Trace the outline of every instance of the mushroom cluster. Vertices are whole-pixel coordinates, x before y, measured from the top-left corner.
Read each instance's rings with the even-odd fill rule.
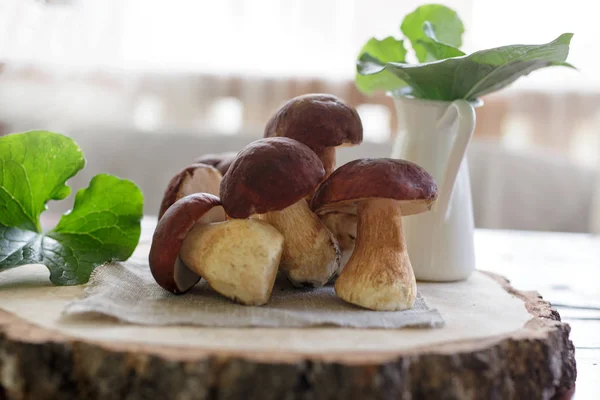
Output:
[[[373,310],[400,310],[412,308],[416,295],[416,283],[402,231],[402,216],[428,211],[437,197],[437,187],[433,177],[417,164],[395,159],[359,159],[336,168],[335,147],[362,143],[362,123],[356,111],[334,96],[322,94],[298,96],[284,104],[267,123],[263,138],[252,142],[237,153],[210,154],[200,157],[171,179],[163,197],[149,258],[150,269],[157,283],[174,294],[187,293],[202,277],[219,294],[245,305],[263,305],[269,300],[277,274],[281,273],[296,287],[318,287],[334,282],[335,293],[344,301]]]

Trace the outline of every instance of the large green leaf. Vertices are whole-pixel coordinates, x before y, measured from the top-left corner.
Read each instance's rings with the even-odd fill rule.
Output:
[[[419,7],[405,17],[400,28],[405,37],[410,40],[419,62],[427,62],[442,59],[436,56],[435,52],[431,52],[431,47],[438,47],[427,43],[439,43],[448,45],[457,49],[462,45],[462,35],[464,32],[464,25],[455,11],[445,6],[437,4],[429,4]],[[431,28],[435,31],[435,41],[425,32],[426,23],[429,23]]]
[[[550,43],[539,45],[517,45],[507,46],[476,52],[470,55],[456,58],[451,58],[428,63],[416,64],[389,63],[383,66],[367,58],[360,59],[358,69],[360,74],[369,75],[375,75],[385,72],[390,72],[408,84],[410,88],[409,94],[421,98],[436,100],[446,100],[465,99],[470,100],[501,89],[533,71],[545,67],[559,65],[570,66],[566,62],[569,50],[569,45],[573,35],[569,33],[562,35]]]
[[[360,52],[358,57],[359,61],[363,56],[368,55],[373,62],[383,66],[389,62],[405,62],[406,50],[402,40],[398,40],[391,36],[380,40],[372,37],[363,47]],[[382,74],[369,76],[361,75],[357,72],[355,81],[358,89],[362,92],[368,94],[378,90],[390,90],[407,85],[393,74],[385,71]]]
[[[29,132],[0,138],[0,149],[11,149],[4,152],[3,165],[10,165],[11,169],[4,169],[11,178],[3,180],[12,186],[10,191],[0,185],[0,191],[12,194],[0,198],[0,210],[15,210],[14,204],[20,205],[25,204],[32,198],[42,205],[32,210],[22,205],[23,212],[3,216],[0,226],[0,272],[8,269],[27,264],[44,264],[49,268],[51,281],[60,286],[86,283],[93,269],[99,265],[112,260],[125,260],[130,257],[139,240],[143,210],[143,196],[138,187],[130,181],[104,174],[96,175],[91,181],[89,187],[77,192],[73,210],[62,217],[54,229],[45,234],[39,232],[39,216],[48,200],[65,198],[71,189],[64,182],[80,168],[84,162],[72,155],[81,152],[73,142],[61,135],[49,132]],[[32,190],[40,180],[47,180],[49,184],[45,190]],[[15,180],[10,171],[18,171],[25,170],[22,176],[28,178]],[[67,168],[70,162],[79,166]],[[23,157],[22,151],[27,151],[27,155]],[[26,186],[28,190],[23,190],[20,186]]]
[[[47,201],[65,199],[70,193],[70,188],[64,183],[85,166],[85,159],[83,153],[72,139],[62,135],[39,131],[8,135],[0,139],[0,224],[41,232],[39,221],[39,216],[46,208]]]
[[[111,260],[125,260],[130,257],[138,242],[141,230],[140,226],[143,210],[143,200],[141,192],[132,182],[109,175],[97,175],[92,179],[88,188],[79,190],[76,195],[74,208],[71,212],[63,216],[56,227],[45,235],[13,227],[0,226],[0,271],[27,264],[45,264],[50,271],[50,278],[53,283],[60,285],[73,285],[87,282],[92,271],[95,267]]]

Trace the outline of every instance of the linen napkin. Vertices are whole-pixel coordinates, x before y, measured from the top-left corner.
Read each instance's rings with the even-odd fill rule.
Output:
[[[263,306],[244,306],[233,302],[212,290],[205,280],[201,280],[192,290],[183,295],[173,295],[156,284],[146,263],[137,260],[120,263],[111,263],[98,267],[94,272],[82,298],[67,304],[63,313],[70,316],[91,313],[97,313],[113,317],[125,322],[144,325],[190,325],[220,327],[258,327],[291,328],[318,326],[333,326],[355,328],[436,328],[444,325],[443,318],[437,310],[431,309],[419,292],[412,310],[388,312],[366,310],[344,302],[336,296],[332,285],[314,289],[295,289],[284,277],[278,277],[268,304]]]

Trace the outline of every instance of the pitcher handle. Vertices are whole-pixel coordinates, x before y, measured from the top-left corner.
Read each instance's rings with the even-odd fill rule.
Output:
[[[455,141],[451,148],[442,181],[438,183],[439,193],[434,209],[441,214],[445,220],[448,216],[448,210],[458,172],[468,145],[471,139],[475,126],[475,109],[465,100],[460,99],[452,102],[444,114],[439,120],[437,124],[438,129],[442,126],[449,125],[454,117],[453,112],[455,110],[458,117],[458,129]]]

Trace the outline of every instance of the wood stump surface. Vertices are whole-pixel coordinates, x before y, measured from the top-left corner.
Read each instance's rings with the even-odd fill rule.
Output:
[[[570,326],[560,322],[560,316],[536,292],[518,292],[503,277],[492,275],[507,291],[522,300],[532,318],[523,328],[510,334],[478,340],[457,341],[387,354],[358,352],[354,354],[341,353],[298,354],[279,352],[245,353],[140,344],[87,341],[37,326],[4,311],[0,311],[0,399],[300,399],[417,399],[424,398],[447,399],[461,398],[476,399],[548,399],[565,392],[574,385],[576,374],[573,343],[569,340]]]

